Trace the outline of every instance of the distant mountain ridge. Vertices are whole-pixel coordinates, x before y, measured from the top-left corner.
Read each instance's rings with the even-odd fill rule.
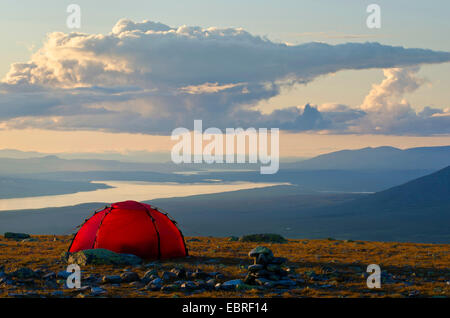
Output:
[[[321,155],[304,161],[282,165],[284,169],[323,170],[337,169],[350,170],[356,170],[369,169],[373,170],[386,169],[399,169],[403,170],[412,169],[426,169],[435,170],[444,168],[450,164],[450,146],[426,147],[409,148],[404,150],[392,147],[385,146],[374,148],[370,147],[354,150],[343,150]]]
[[[450,218],[450,166],[447,167],[431,174],[418,178],[401,185],[382,191],[376,193],[350,203],[353,209],[369,211],[386,211],[394,213],[400,211],[404,211],[410,208],[427,210],[434,208],[442,209],[443,213],[448,206],[447,212]],[[345,207],[348,211],[348,206]]]
[[[185,235],[224,236],[254,233],[275,232],[291,238],[328,238],[362,240],[440,243],[450,243],[450,233],[448,228],[450,223],[450,166],[439,171],[374,194],[322,193],[315,193],[298,186],[278,186],[224,193],[177,198],[154,199],[150,203],[167,211],[178,221]],[[102,207],[105,203],[92,203],[75,206],[34,210],[0,212],[0,232],[10,231],[27,232],[38,234],[68,234],[97,208]]]
[[[88,159],[62,159],[54,155],[49,155],[44,157],[26,158],[0,158],[0,174],[7,175],[20,174],[39,173],[63,171],[147,171],[170,172],[180,170],[180,168],[174,164],[170,163],[151,163],[125,162],[114,160]]]

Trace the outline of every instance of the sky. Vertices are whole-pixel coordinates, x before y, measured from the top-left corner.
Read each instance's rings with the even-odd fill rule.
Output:
[[[0,147],[49,152],[117,151],[132,150],[165,151],[170,145],[168,134],[176,127],[192,127],[194,119],[203,119],[205,127],[278,127],[283,131],[280,142],[283,156],[309,156],[338,149],[385,145],[405,147],[450,144],[450,42],[449,1],[435,1],[431,4],[423,1],[191,1],[17,1],[3,0],[0,7]],[[381,29],[368,29],[366,7],[375,2],[381,7]],[[81,9],[81,28],[74,30],[67,27],[67,5],[77,3]]]

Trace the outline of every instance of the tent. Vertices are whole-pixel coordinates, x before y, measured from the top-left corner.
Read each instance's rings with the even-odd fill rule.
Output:
[[[103,210],[95,212],[93,216],[87,219],[76,234],[69,248],[70,253],[88,249],[103,248],[119,253],[133,254],[145,259],[158,259],[182,257],[187,256],[188,254],[183,235],[176,225],[176,222],[165,213],[150,205],[133,201],[124,201],[107,206]]]

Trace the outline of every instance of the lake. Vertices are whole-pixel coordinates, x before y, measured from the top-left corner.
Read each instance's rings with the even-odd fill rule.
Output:
[[[113,203],[127,200],[144,201],[162,198],[180,197],[204,194],[209,194],[248,189],[267,187],[277,185],[285,185],[289,183],[264,183],[242,182],[216,183],[193,183],[189,184],[171,183],[159,183],[135,181],[92,181],[92,183],[100,183],[109,185],[113,188],[59,195],[4,199],[0,199],[0,211],[31,209],[39,209],[44,208],[69,206],[93,202]]]

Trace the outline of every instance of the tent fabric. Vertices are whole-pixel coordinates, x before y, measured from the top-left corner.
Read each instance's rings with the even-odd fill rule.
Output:
[[[91,217],[87,219],[75,236],[69,248],[70,253],[88,249],[103,248],[119,253],[133,254],[145,259],[159,259],[183,257],[188,255],[183,235],[174,222],[167,214],[150,205],[133,201],[126,201],[115,203],[97,212]]]

